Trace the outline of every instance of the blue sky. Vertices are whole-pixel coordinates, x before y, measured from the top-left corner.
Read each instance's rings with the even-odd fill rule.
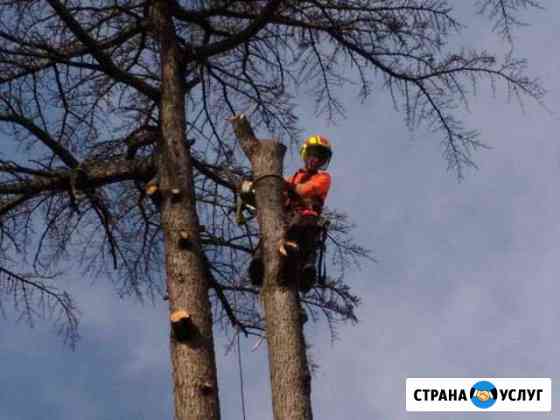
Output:
[[[499,89],[495,98],[482,87],[463,118],[471,127],[481,129],[483,141],[492,147],[473,156],[480,169],[467,172],[462,183],[446,168],[439,137],[423,129],[409,132],[385,93],[378,90],[366,104],[357,103],[351,91],[344,95],[348,116],[333,125],[311,115],[312,106],[301,96],[301,121],[307,135],[318,131],[333,140],[336,152],[331,166],[334,181],[328,206],[347,211],[357,226],[355,239],[372,250],[378,262],[364,264],[361,271],[351,272],[347,279],[364,301],[358,312],[360,324],[340,328],[338,341],[332,346],[325,322],[305,327],[313,359],[320,367],[312,382],[315,417],[324,420],[344,418],[398,420],[468,418],[464,415],[405,413],[404,402],[405,377],[551,377],[553,385],[553,413],[560,398],[556,382],[560,375],[560,343],[555,328],[560,322],[558,306],[560,263],[560,195],[557,188],[560,177],[560,148],[558,144],[560,97],[560,60],[555,49],[560,32],[556,17],[560,15],[560,4],[548,0],[546,12],[534,11],[525,17],[532,25],[517,30],[516,53],[529,59],[531,73],[539,75],[548,91],[546,102],[550,113],[527,101],[524,112]],[[70,274],[64,281],[81,308],[81,340],[75,353],[66,348],[46,323],[39,323],[32,329],[8,316],[0,330],[0,420],[61,419],[99,420],[172,418],[172,408],[166,303],[141,304],[132,300],[121,300],[103,278],[92,284]],[[248,419],[272,419],[265,346],[250,352],[255,342],[242,343]],[[223,419],[241,419],[236,353],[225,354],[225,340],[218,338],[217,345]],[[493,49],[502,47],[483,27],[474,26],[461,41],[476,47]],[[506,416],[526,420],[552,418],[554,414],[524,414]],[[288,167],[294,169],[297,163],[295,153],[288,157]],[[484,418],[497,419],[500,415],[487,413]]]

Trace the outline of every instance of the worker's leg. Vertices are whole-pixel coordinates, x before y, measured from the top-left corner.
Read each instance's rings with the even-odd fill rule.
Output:
[[[319,229],[317,224],[318,218],[314,216],[305,216],[298,213],[292,214],[288,222],[288,227],[286,235],[286,240],[295,242],[298,246],[298,250],[297,255],[293,255],[289,258],[295,258],[301,274],[300,279],[300,284],[301,290],[305,293],[315,285],[317,276],[316,268],[317,242]],[[261,287],[263,283],[264,273],[264,265],[262,249],[262,244],[259,243],[251,260],[248,271],[249,276],[252,286]]]
[[[296,258],[300,255],[299,247],[302,242],[302,237],[305,228],[302,224],[303,217],[298,213],[289,213],[287,216],[287,227],[286,240],[288,241],[295,242],[298,246],[297,255],[291,255],[290,258]],[[256,287],[262,287],[264,276],[264,265],[262,244],[260,241],[257,247],[250,262],[248,273],[251,284]],[[289,277],[293,277],[289,270],[284,274]],[[292,251],[292,247],[286,247],[286,251]],[[293,268],[291,265],[289,268]]]
[[[302,259],[303,257],[302,272],[302,292],[306,293],[308,291],[317,283],[317,271],[316,267],[317,253],[317,240],[318,238],[316,226],[308,226],[304,232],[303,251]]]
[[[289,232],[289,236],[298,243],[299,253],[298,257],[301,275],[300,278],[300,287],[302,292],[305,293],[311,289],[316,282],[316,248],[318,227],[317,226],[318,217],[314,216],[299,216],[294,219],[295,221],[290,228]]]

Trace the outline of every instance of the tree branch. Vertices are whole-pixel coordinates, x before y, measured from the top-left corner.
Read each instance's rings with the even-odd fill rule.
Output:
[[[223,53],[233,49],[242,44],[247,42],[266,26],[282,4],[282,0],[270,0],[258,15],[243,30],[224,40],[215,42],[215,43],[199,47],[195,47],[193,51],[193,58],[196,60],[202,60],[211,56]],[[175,6],[174,10],[177,16],[189,16],[174,0]]]
[[[48,2],[60,18],[78,39],[81,42],[86,46],[93,56],[100,64],[105,72],[110,76],[123,83],[137,89],[137,90],[153,100],[159,101],[160,95],[159,89],[155,88],[144,81],[134,77],[117,67],[107,54],[106,55],[95,40],[89,36],[76,19],[72,15],[68,9],[58,0],[48,0]]]
[[[74,168],[79,165],[79,161],[64,147],[50,136],[49,133],[39,127],[30,120],[20,115],[12,114],[0,114],[0,121],[11,122],[20,125],[32,134],[42,143],[50,149],[58,158],[70,168]]]
[[[85,187],[94,188],[110,184],[128,180],[143,179],[147,180],[151,178],[155,172],[156,168],[153,157],[132,160],[124,159],[117,159],[106,161],[83,162],[80,167],[85,176],[88,185],[76,185],[77,189]],[[52,171],[52,177],[48,178],[35,176],[27,179],[11,182],[0,183],[0,194],[36,194],[48,191],[56,191],[69,190],[73,181],[74,174],[73,170],[60,169]]]

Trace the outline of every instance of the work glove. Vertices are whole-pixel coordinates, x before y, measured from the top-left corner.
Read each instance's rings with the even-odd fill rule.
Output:
[[[239,191],[242,196],[247,196],[254,195],[255,191],[253,182],[248,180],[243,180],[240,185]]]
[[[285,186],[286,192],[286,196],[287,194],[288,198],[295,198],[297,195],[295,188],[295,187],[293,184],[286,182],[286,188]]]
[[[255,193],[254,182],[247,180],[243,180],[239,187],[239,196],[244,206],[254,209],[255,207]]]

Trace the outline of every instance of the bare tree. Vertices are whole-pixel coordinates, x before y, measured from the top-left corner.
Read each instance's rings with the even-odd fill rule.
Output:
[[[345,113],[339,98],[340,89],[355,86],[358,98],[365,98],[377,89],[387,89],[411,128],[423,123],[441,138],[445,157],[460,176],[465,165],[472,165],[471,151],[482,145],[477,132],[463,126],[456,112],[481,81],[493,89],[501,86],[514,97],[541,100],[543,91],[537,81],[526,76],[526,62],[510,54],[501,59],[487,52],[452,48],[446,41],[463,28],[447,0],[318,0],[312,1],[180,0],[0,0],[0,129],[9,148],[0,150],[0,288],[3,302],[11,301],[30,320],[42,311],[56,314],[68,340],[77,339],[75,305],[67,294],[55,287],[58,273],[68,258],[78,261],[87,273],[111,277],[122,294],[162,296],[168,298],[171,319],[189,333],[174,328],[171,343],[177,419],[217,419],[219,414],[212,325],[232,326],[234,332],[269,337],[275,419],[311,419],[310,389],[299,308],[302,303],[311,314],[323,313],[332,328],[341,320],[355,320],[354,308],[358,302],[342,279],[344,265],[369,254],[350,240],[350,224],[342,213],[331,213],[330,250],[341,274],[302,297],[294,286],[267,280],[263,294],[265,317],[259,312],[259,291],[245,281],[245,264],[260,234],[255,218],[241,226],[235,223],[235,198],[238,182],[244,177],[282,170],[282,148],[278,142],[257,142],[253,133],[238,144],[226,119],[244,111],[256,128],[290,146],[300,135],[293,93],[304,88],[316,98],[316,111],[330,119]],[[257,189],[258,218],[266,252],[268,279],[276,278],[282,262],[273,249],[286,228],[281,224],[280,185],[272,178]],[[481,0],[476,6],[481,17],[487,16],[507,43],[523,9],[540,6],[533,0]],[[264,152],[275,158],[259,167]],[[248,169],[244,154],[250,158],[253,167]]]

